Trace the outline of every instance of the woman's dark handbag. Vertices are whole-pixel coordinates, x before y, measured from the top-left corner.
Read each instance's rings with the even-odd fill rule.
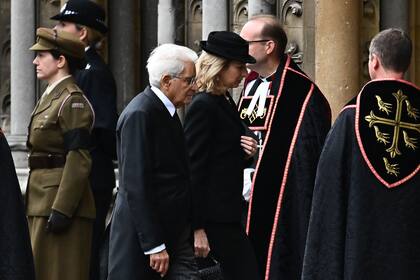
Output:
[[[197,261],[199,278],[202,280],[224,280],[223,275],[221,267],[219,262],[211,256],[206,257],[208,258],[196,258]]]

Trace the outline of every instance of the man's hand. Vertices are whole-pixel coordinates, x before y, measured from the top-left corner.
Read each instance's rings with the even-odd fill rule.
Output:
[[[250,158],[254,156],[257,151],[257,141],[253,138],[249,136],[241,136],[241,146],[247,156],[247,158]]]
[[[161,277],[165,276],[168,270],[169,266],[169,256],[166,250],[166,249],[162,251],[154,254],[150,254],[150,267],[154,270],[159,273]]]
[[[70,218],[63,214],[55,210],[52,210],[52,211],[47,222],[46,231],[49,232],[56,233],[60,233],[66,230],[70,227],[72,221],[71,218]]]
[[[195,256],[198,257],[203,257],[203,258],[207,257],[207,256],[210,251],[210,249],[206,233],[205,233],[204,229],[199,229],[194,231],[194,246]]]

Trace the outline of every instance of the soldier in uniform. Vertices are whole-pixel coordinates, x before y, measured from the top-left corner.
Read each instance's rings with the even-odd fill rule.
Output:
[[[100,6],[91,1],[70,0],[64,5],[59,13],[51,18],[58,21],[55,29],[69,32],[79,37],[85,48],[85,57],[88,63],[85,69],[77,70],[74,75],[76,82],[91,103],[95,112],[95,121],[92,133],[92,145],[90,149],[92,160],[92,169],[90,177],[90,182],[95,202],[97,216],[95,220],[93,232],[92,247],[91,280],[98,279],[99,262],[98,257],[99,249],[105,228],[105,221],[110,205],[112,197],[112,192],[115,187],[115,178],[113,161],[116,157],[116,137],[115,131],[117,119],[116,98],[116,87],[114,78],[110,70],[96,50],[95,46],[100,42],[107,31],[105,23],[105,12]]]
[[[30,172],[27,193],[27,213],[37,279],[85,280],[89,278],[89,268],[92,227],[95,216],[95,206],[88,180],[91,168],[91,160],[88,148],[91,130],[94,122],[94,114],[90,104],[70,74],[77,68],[85,67],[83,46],[78,38],[69,33],[40,27],[37,31],[37,42],[30,49],[37,52],[33,62],[36,66],[37,78],[48,82],[48,86],[36,106],[31,117],[27,144],[29,151],[29,164]]]

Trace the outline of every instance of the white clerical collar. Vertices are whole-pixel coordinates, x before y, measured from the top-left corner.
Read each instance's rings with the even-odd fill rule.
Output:
[[[68,76],[63,77],[60,79],[47,86],[46,90],[44,91],[43,95],[47,95],[53,91],[53,90],[59,83],[68,78],[72,76],[70,75],[66,75]]]
[[[274,72],[269,75],[265,77],[260,76],[259,78],[263,81],[261,82],[271,82],[273,80],[273,76],[276,72],[277,70],[274,71]]]
[[[172,116],[174,116],[176,109],[174,105],[168,98],[159,88],[152,86],[151,85],[151,89],[163,103],[170,114]]]

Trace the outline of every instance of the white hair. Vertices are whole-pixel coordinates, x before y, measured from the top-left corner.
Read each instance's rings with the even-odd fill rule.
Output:
[[[160,88],[160,80],[164,75],[177,76],[184,70],[184,63],[189,62],[195,63],[198,57],[196,53],[192,50],[186,47],[173,44],[162,44],[154,49],[151,53],[148,59],[146,67],[148,71],[149,77],[149,81],[150,85],[155,87]]]

